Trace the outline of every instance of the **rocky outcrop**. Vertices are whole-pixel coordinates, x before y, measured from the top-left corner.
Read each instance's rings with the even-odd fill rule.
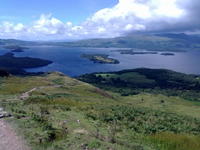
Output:
[[[10,116],[12,115],[7,112],[2,109],[4,108],[0,108],[0,120],[1,118],[12,117]]]

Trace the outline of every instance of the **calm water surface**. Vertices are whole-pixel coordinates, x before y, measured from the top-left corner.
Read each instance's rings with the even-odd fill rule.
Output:
[[[59,71],[64,73],[70,76],[77,76],[82,74],[95,72],[112,71],[118,71],[124,69],[131,69],[140,67],[155,68],[162,68],[169,69],[180,72],[191,74],[200,74],[200,51],[182,52],[175,52],[175,56],[165,56],[158,54],[133,55],[123,55],[118,52],[113,52],[112,49],[107,49],[85,48],[73,48],[59,47],[42,46],[38,47],[31,47],[24,52],[20,53],[15,53],[15,56],[19,57],[24,56],[46,59],[53,61],[54,63],[44,67],[37,68],[31,69],[26,70],[30,72],[49,71]],[[96,64],[84,58],[81,58],[81,54],[109,54],[111,58],[119,59],[120,64]],[[0,54],[3,54],[9,50],[1,49]]]

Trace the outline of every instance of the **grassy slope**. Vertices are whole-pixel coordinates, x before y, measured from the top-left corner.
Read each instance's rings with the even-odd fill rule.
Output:
[[[62,75],[58,73],[54,73],[43,76],[31,77],[26,77],[22,78],[18,77],[0,78],[0,103],[5,109],[13,114],[15,118],[7,120],[15,125],[19,132],[23,134],[34,150],[41,150],[45,149],[52,150],[58,150],[71,149],[76,150],[88,148],[91,149],[97,149],[138,150],[142,149],[149,150],[187,150],[191,148],[194,150],[200,150],[200,145],[198,142],[200,139],[199,134],[200,114],[200,102],[188,101],[182,98],[173,96],[167,96],[160,94],[141,93],[137,95],[132,95],[124,97],[117,93],[107,92],[101,90],[91,85]],[[28,99],[23,101],[18,98],[22,93],[30,90],[36,87],[41,87],[38,90],[34,91]]]

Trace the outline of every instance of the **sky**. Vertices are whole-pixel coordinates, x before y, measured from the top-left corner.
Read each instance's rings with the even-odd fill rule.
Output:
[[[145,33],[146,32],[177,32],[196,33],[200,33],[200,0],[0,0],[0,38],[9,39],[9,38],[27,40],[64,40],[75,39],[98,38],[102,38],[122,36],[127,34],[139,32]]]

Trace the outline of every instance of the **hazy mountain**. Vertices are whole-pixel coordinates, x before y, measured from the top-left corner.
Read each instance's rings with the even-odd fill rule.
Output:
[[[108,48],[136,48],[149,50],[160,51],[182,51],[195,49],[199,49],[200,47],[200,36],[196,35],[189,35],[182,33],[177,34],[171,33],[166,33],[162,34],[139,34],[123,36],[124,37],[108,38],[88,39],[76,41],[68,42],[54,42],[51,41],[47,42],[37,42],[25,41],[9,39],[7,40],[0,40],[0,45],[7,45],[11,44],[20,45],[52,45],[56,46],[77,47],[87,47]]]
[[[119,48],[136,48],[149,50],[153,50],[158,51],[156,50],[171,51],[182,51],[200,48],[200,43],[199,45],[200,37],[198,36],[192,35],[188,35],[183,33],[177,34],[170,33],[167,33],[163,34],[155,34],[157,35],[149,34],[139,34],[123,36],[123,37],[110,38],[92,39],[82,40],[74,42],[68,42],[64,43],[64,42],[57,43],[57,44],[70,47],[91,47],[108,48],[112,47]]]
[[[177,33],[179,34],[171,33],[166,33],[162,34],[156,34],[156,36],[165,37],[171,38],[172,39],[187,40],[187,42],[190,41],[188,42],[199,43],[200,41],[200,35],[196,34],[198,35],[190,35],[183,33]]]

